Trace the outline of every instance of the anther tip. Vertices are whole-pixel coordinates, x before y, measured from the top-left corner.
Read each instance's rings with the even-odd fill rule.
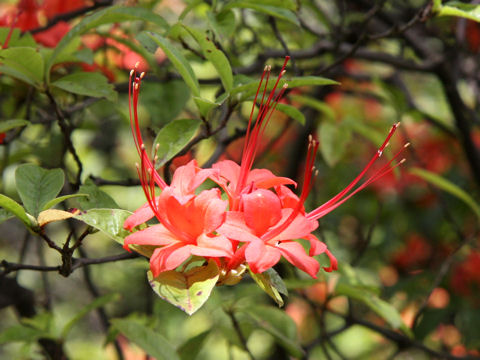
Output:
[[[280,74],[280,77],[284,75],[286,72],[286,70],[282,70]]]
[[[285,83],[283,86],[284,89],[288,88],[288,83]]]
[[[403,164],[406,160],[404,157],[399,163],[399,164]]]
[[[269,65],[265,65],[264,70],[265,72],[269,70]]]
[[[140,63],[138,60],[135,64],[135,69],[137,69],[139,67]]]
[[[145,72],[142,72],[140,75],[140,79],[143,79],[145,75]]]
[[[135,71],[134,69],[131,69],[130,73],[130,77],[132,77]]]
[[[410,146],[411,144],[412,143],[408,142],[404,145],[404,148],[406,148]]]
[[[145,150],[145,145],[143,144],[141,144],[140,147],[141,150]]]

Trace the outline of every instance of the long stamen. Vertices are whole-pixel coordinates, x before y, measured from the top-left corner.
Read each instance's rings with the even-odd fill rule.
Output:
[[[403,146],[403,148],[394,155],[382,168],[378,170],[363,183],[353,191],[347,195],[344,189],[343,194],[340,198],[337,198],[335,202],[329,201],[311,212],[307,214],[307,218],[312,219],[318,219],[335,209],[339,206],[345,202],[357,193],[362,190],[370,184],[379,179],[387,174],[392,172],[396,168],[405,162],[405,159],[403,159],[396,164],[391,166],[392,162],[398,158],[405,148],[407,148],[410,144],[408,143]],[[361,175],[363,176],[364,172],[362,171]]]

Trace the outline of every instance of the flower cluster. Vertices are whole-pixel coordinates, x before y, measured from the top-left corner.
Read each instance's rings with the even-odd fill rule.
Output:
[[[124,227],[130,231],[154,217],[158,219],[159,223],[135,232],[125,238],[124,247],[129,251],[129,245],[146,245],[155,247],[149,263],[154,278],[164,271],[174,270],[192,256],[199,256],[216,262],[221,272],[221,283],[235,283],[246,266],[254,273],[261,273],[274,266],[282,257],[315,279],[320,266],[314,256],[324,253],[331,259],[329,266],[322,268],[328,272],[337,269],[337,261],[325,244],[317,239],[312,233],[318,226],[318,219],[335,209],[372,182],[389,173],[403,161],[392,164],[398,157],[401,151],[364,181],[359,184],[371,167],[382,154],[398,125],[393,126],[384,142],[367,165],[347,187],[327,202],[310,212],[305,211],[304,204],[312,187],[315,174],[314,160],[318,149],[318,142],[310,136],[303,183],[299,197],[288,186],[297,187],[296,182],[289,178],[276,176],[268,169],[253,169],[254,160],[264,131],[288,85],[279,86],[288,61],[287,57],[270,93],[267,90],[271,69],[268,65],[264,71],[254,99],[248,125],[240,164],[230,160],[219,161],[208,169],[199,168],[194,160],[176,170],[170,184],[166,183],[155,169],[155,158],[149,159],[140,131],[137,110],[140,87],[143,76],[133,69],[130,75],[129,106],[132,131],[141,161],[137,169],[147,202],[125,221]],[[219,186],[199,191],[199,186],[208,178]],[[300,238],[308,245],[308,253],[301,242]],[[259,104],[258,113],[254,116],[257,103]],[[162,191],[158,196],[157,187]]]

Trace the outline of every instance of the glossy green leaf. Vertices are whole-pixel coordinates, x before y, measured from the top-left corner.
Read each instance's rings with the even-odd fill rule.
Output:
[[[223,11],[219,13],[207,12],[207,19],[210,26],[213,30],[218,38],[227,38],[231,36],[234,32],[236,24],[235,21],[235,16],[232,10],[226,10],[228,11]]]
[[[212,110],[219,107],[228,97],[228,93],[224,93],[224,96],[219,97],[216,101],[211,101],[207,99],[196,97],[193,98],[201,115],[204,117],[208,118],[209,115]]]
[[[15,216],[20,219],[23,223],[29,227],[31,226],[31,222],[29,218],[26,213],[25,209],[22,206],[12,199],[2,194],[0,194],[0,207],[1,207],[9,212],[6,214],[4,214],[4,219],[5,221],[9,217],[8,213],[9,213]]]
[[[453,183],[446,179],[432,172],[419,168],[409,168],[409,172],[421,178],[439,188],[442,190],[447,192],[456,197],[462,201],[480,218],[480,207],[478,203],[465,191]]]
[[[26,164],[16,167],[15,176],[17,190],[27,212],[36,218],[40,212],[49,201],[55,198],[63,187],[65,179],[63,171],[60,169],[47,170],[33,164]]]
[[[30,123],[29,122],[25,120],[15,119],[13,120],[6,120],[1,122],[0,125],[0,133],[2,133],[18,127],[22,127],[27,125]]]
[[[229,62],[227,58],[223,52],[216,47],[212,40],[208,38],[207,34],[190,27],[184,26],[187,31],[196,41],[199,45],[205,58],[212,63],[216,70],[220,78],[224,88],[228,93],[233,87],[233,76],[231,67]]]
[[[465,3],[458,1],[450,1],[443,5],[437,5],[436,9],[436,14],[439,16],[451,16],[460,17],[472,20],[480,23],[480,5],[476,4],[471,4]]]
[[[170,342],[156,331],[146,326],[135,320],[127,319],[112,319],[111,324],[130,340],[142,349],[149,355],[158,360],[180,360],[180,359],[175,349]]]
[[[320,144],[320,150],[323,157],[327,164],[332,167],[340,161],[345,153],[348,145],[351,139],[351,131],[347,127],[340,124],[324,121],[320,126],[318,132]]]
[[[285,285],[282,280],[278,274],[275,270],[271,268],[266,271],[262,273],[256,274],[249,269],[250,275],[252,277],[262,290],[266,292],[280,307],[284,305],[284,302],[280,294],[281,293],[287,296],[288,292]]]
[[[403,321],[400,314],[394,306],[383,300],[363,286],[359,285],[354,285],[342,282],[337,284],[335,291],[335,295],[342,295],[361,302],[367,306],[383,319],[387,321],[390,326],[394,329],[399,329],[409,336],[413,336],[410,329]]]
[[[101,208],[106,209],[115,209],[119,207],[113,198],[108,194],[95,185],[91,179],[87,179],[83,185],[81,185],[78,192],[83,194],[87,194],[87,197],[78,198],[76,201],[78,203],[81,210],[87,210],[96,208],[99,209]]]
[[[200,89],[198,81],[189,63],[182,53],[178,50],[164,37],[158,34],[151,32],[142,32],[136,38],[150,51],[152,51],[152,43],[154,43],[163,50],[165,54],[182,77],[191,90],[194,96],[199,96],[200,92]]]
[[[41,211],[49,209],[54,206],[66,200],[71,198],[82,197],[86,197],[90,196],[88,194],[78,193],[79,194],[74,194],[61,196],[51,200],[44,205]]]
[[[287,21],[299,26],[299,23],[295,13],[290,10],[283,8],[275,6],[265,4],[261,1],[245,0],[235,0],[228,2],[224,9],[225,10],[236,8],[244,8],[251,9],[264,14],[275,17],[279,19]]]
[[[281,103],[277,103],[276,110],[282,112],[288,116],[299,122],[301,125],[305,125],[305,117],[303,113],[299,110],[293,106]]]
[[[98,27],[102,25],[134,20],[147,21],[157,25],[163,28],[168,28],[168,25],[162,17],[150,10],[142,7],[109,6],[107,8],[94,12],[90,15],[84,18],[67,33],[57,45],[47,64],[47,76],[48,78],[51,66],[56,62],[56,57],[60,55],[65,47],[78,36],[82,35],[91,29]]]
[[[277,88],[279,89],[286,83],[288,83],[288,87],[291,88],[302,86],[317,86],[334,85],[339,83],[335,81],[330,79],[321,77],[311,76],[304,77],[294,77],[290,79],[285,79],[285,77],[281,79]],[[231,92],[231,95],[242,93],[242,98],[243,100],[255,95],[258,87],[259,82],[256,80],[251,80],[244,83],[233,88]],[[269,81],[267,89],[272,90],[275,82],[275,81]]]
[[[80,95],[95,97],[104,97],[112,101],[116,100],[117,95],[112,84],[109,84],[107,78],[100,73],[92,72],[81,72],[67,75],[50,84],[65,91]]]
[[[44,60],[41,54],[35,48],[27,47],[15,47],[11,48],[0,50],[0,72],[18,79],[31,85],[38,86],[43,83],[44,69]]]
[[[161,166],[170,160],[189,143],[199,128],[201,121],[194,119],[179,119],[171,122],[162,128],[157,135],[154,144],[159,146],[157,151],[158,161],[156,162],[156,166]]]
[[[152,273],[148,271],[148,280],[153,290],[163,299],[190,315],[194,313],[203,306],[209,297],[219,277],[219,271],[218,267],[214,261],[209,261],[208,265],[195,267],[188,271],[183,273],[176,271],[165,271],[155,278],[153,278]]]
[[[199,353],[204,345],[207,338],[210,333],[210,330],[207,330],[189,339],[183,344],[179,347],[178,351],[181,360],[195,360],[198,356]]]
[[[73,327],[85,316],[90,312],[95,309],[102,307],[111,302],[116,301],[120,298],[119,294],[112,293],[97,298],[89,304],[80,309],[71,320],[66,323],[62,330],[61,334],[61,338],[65,340]]]
[[[277,343],[281,346],[291,355],[296,358],[302,358],[305,354],[298,339],[296,326],[293,320],[285,312],[273,307],[265,306],[250,306],[244,310],[250,317],[253,320],[256,327],[261,328],[274,337]]]
[[[84,211],[79,214],[74,216],[74,218],[85,223],[102,232],[114,240],[123,245],[123,239],[130,233],[123,228],[123,224],[127,217],[133,214],[129,211],[120,209],[89,209],[91,210]]]
[[[14,28],[9,41],[8,48],[19,47],[30,47],[35,48],[37,45],[31,34],[28,32],[22,33],[19,28]],[[10,27],[0,27],[0,44],[4,44],[4,42],[10,31]]]

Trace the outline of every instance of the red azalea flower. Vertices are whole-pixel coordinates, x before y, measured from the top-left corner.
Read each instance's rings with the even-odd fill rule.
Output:
[[[61,21],[53,26],[39,33],[34,34],[34,39],[39,43],[47,47],[55,47],[60,41],[70,30],[70,26],[67,22]]]
[[[4,132],[2,133],[0,133],[0,144],[3,144],[3,142],[6,136],[6,133]]]
[[[48,19],[50,19],[58,15],[76,10],[82,8],[86,6],[86,0],[44,0],[42,7]]]

